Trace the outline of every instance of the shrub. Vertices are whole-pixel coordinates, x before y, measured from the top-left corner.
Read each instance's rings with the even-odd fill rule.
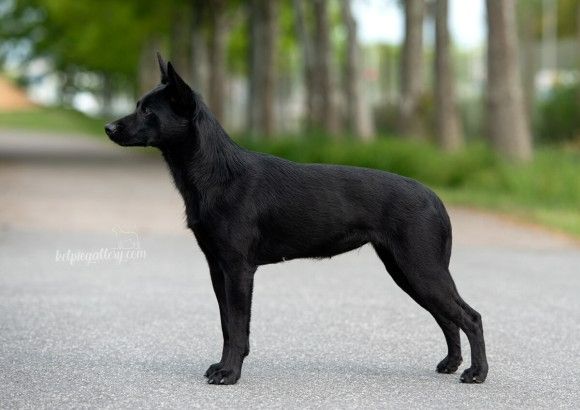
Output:
[[[572,85],[562,85],[554,88],[545,100],[539,104],[538,132],[540,139],[546,142],[555,142],[568,141],[580,137],[580,81]]]

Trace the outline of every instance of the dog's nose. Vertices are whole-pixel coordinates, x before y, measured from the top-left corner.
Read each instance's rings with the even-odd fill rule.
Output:
[[[117,125],[113,123],[110,123],[105,126],[105,131],[106,133],[109,137],[113,135],[115,132],[117,128]]]

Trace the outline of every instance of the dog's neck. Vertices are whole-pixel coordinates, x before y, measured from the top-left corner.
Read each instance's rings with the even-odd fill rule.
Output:
[[[161,150],[171,172],[176,186],[180,192],[186,204],[188,218],[199,218],[199,201],[210,197],[210,192],[214,193],[218,190],[225,190],[231,182],[245,172],[246,151],[233,142],[214,117],[204,107],[192,121],[190,137],[174,145],[162,147]]]

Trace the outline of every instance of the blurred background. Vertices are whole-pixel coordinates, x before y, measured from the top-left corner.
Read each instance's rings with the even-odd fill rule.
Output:
[[[580,0],[0,0],[0,397],[0,408],[146,407],[301,408],[439,408],[448,403],[467,408],[532,408],[578,408],[580,297]],[[453,253],[450,269],[463,298],[483,315],[490,372],[486,385],[471,389],[458,383],[458,375],[438,375],[434,370],[447,348],[436,322],[392,282],[370,246],[323,261],[300,260],[261,267],[254,292],[251,350],[239,385],[226,390],[207,385],[202,373],[221,353],[220,319],[205,259],[184,222],[183,203],[157,150],[118,147],[104,135],[104,124],[134,110],[136,99],[160,81],[155,53],[159,50],[200,94],[239,145],[298,161],[339,163],[382,169],[415,178],[432,187],[445,201],[453,224]],[[464,367],[469,366],[468,341],[462,338]],[[112,259],[120,251],[139,258]]]
[[[171,0],[165,1],[137,0],[0,0],[0,128],[7,130],[22,129],[70,135],[69,142],[82,134],[103,137],[102,123],[131,111],[137,98],[160,80],[154,53],[159,50],[203,98],[228,131],[244,146],[300,161],[341,163],[385,169],[415,178],[433,186],[448,202],[499,210],[580,235],[580,0],[311,0]]]

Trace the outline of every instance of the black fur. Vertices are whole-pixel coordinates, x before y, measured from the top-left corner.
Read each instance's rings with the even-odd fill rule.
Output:
[[[188,224],[206,257],[219,307],[223,334],[223,353],[220,361],[210,366],[206,373],[209,383],[232,384],[239,379],[244,358],[249,352],[249,327],[254,274],[258,266],[298,258],[330,257],[371,243],[395,282],[434,317],[444,333],[449,353],[437,366],[438,373],[454,373],[462,362],[459,329],[467,334],[471,348],[471,367],[463,372],[461,379],[465,383],[484,382],[488,371],[481,316],[461,299],[448,270],[451,251],[451,225],[443,204],[433,192],[414,180],[378,170],[334,165],[299,164],[272,156],[245,150],[232,141],[201,100],[177,74],[170,63],[166,64],[159,58],[163,82],[140,100],[134,113],[106,126],[106,131],[112,140],[123,146],[155,146],[161,150],[185,203]]]

